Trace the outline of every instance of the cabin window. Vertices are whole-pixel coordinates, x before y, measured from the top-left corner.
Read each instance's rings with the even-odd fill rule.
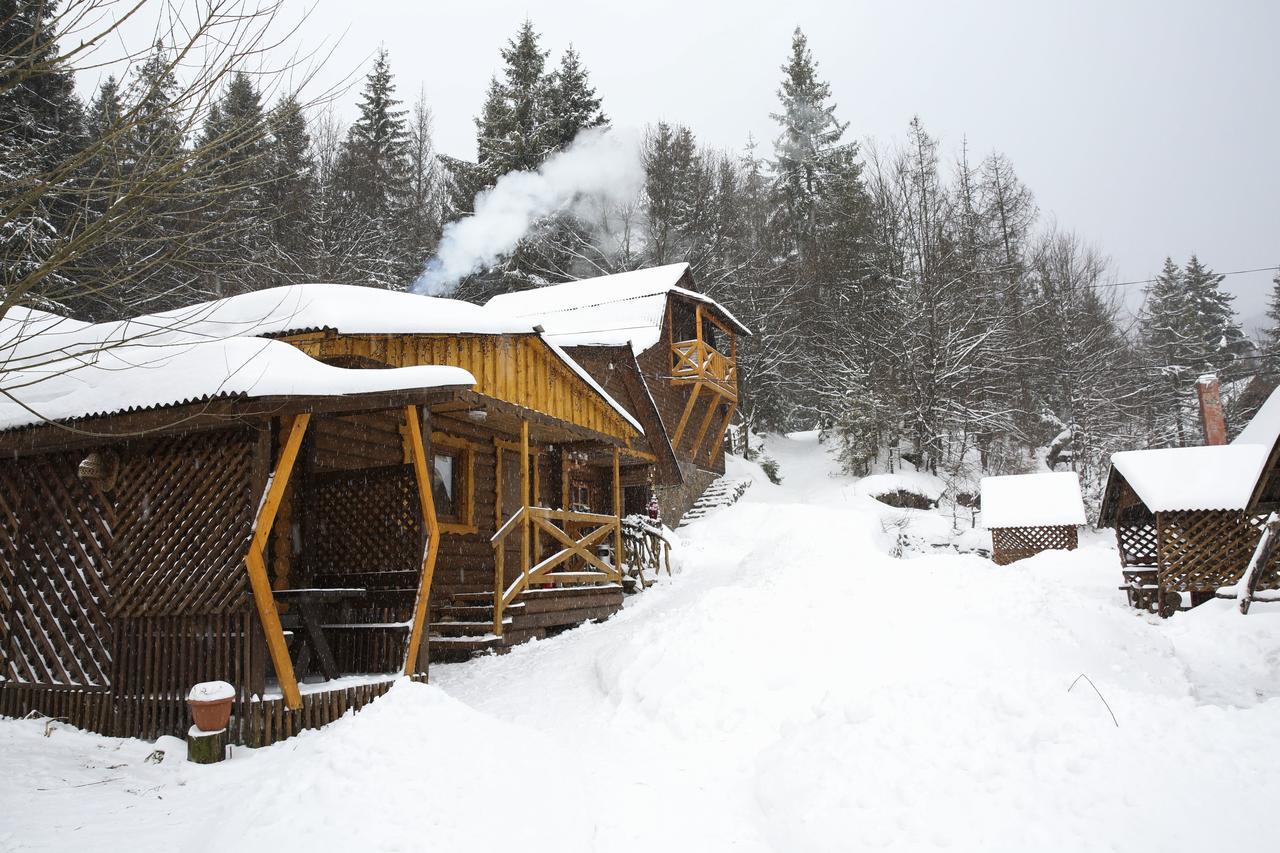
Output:
[[[462,468],[457,451],[436,451],[432,458],[432,488],[438,520],[455,522],[460,520],[460,503],[459,498],[461,491],[458,479]]]
[[[474,452],[470,442],[440,433],[433,433],[431,439],[431,485],[437,518],[444,533],[475,533],[473,485]]]
[[[577,512],[592,512],[592,492],[590,484],[584,480],[575,480],[571,483],[570,494],[570,510]]]

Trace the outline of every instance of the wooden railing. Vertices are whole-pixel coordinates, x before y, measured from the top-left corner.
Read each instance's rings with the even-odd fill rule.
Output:
[[[621,573],[618,567],[603,560],[592,550],[613,538],[614,543],[620,538],[620,522],[617,516],[525,506],[511,516],[491,538],[495,553],[493,634],[502,637],[504,611],[514,600],[534,583],[577,584],[603,582],[621,583]],[[504,587],[506,540],[514,533],[525,538],[531,531],[548,536],[552,542],[561,545],[561,549],[530,566],[525,562],[519,577]],[[619,556],[615,552],[612,563],[618,564]]]
[[[695,339],[672,343],[673,364],[672,373],[674,378],[686,381],[712,382],[730,392],[736,390],[737,369],[735,359],[727,357],[700,339]]]
[[[643,516],[633,515],[622,520],[623,559],[622,563],[626,574],[636,579],[642,588],[647,588],[649,582],[645,575],[645,570],[651,570],[655,579],[665,565],[667,574],[671,576],[670,543],[661,527]]]

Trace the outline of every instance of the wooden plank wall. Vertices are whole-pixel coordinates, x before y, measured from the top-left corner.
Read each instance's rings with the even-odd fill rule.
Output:
[[[603,434],[625,440],[634,436],[636,431],[536,335],[367,335],[329,336],[318,332],[286,338],[317,359],[368,359],[394,366],[434,364],[456,366],[470,371],[477,380],[476,392],[518,405]]]

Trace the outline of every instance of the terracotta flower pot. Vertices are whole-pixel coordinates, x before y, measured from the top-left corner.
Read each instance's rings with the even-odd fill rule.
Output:
[[[228,727],[231,709],[235,696],[234,688],[225,682],[216,681],[198,684],[193,687],[188,696],[187,701],[190,707],[196,728],[205,732],[218,732]]]

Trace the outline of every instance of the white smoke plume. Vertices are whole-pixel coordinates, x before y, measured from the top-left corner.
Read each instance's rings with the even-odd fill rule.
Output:
[[[411,290],[435,296],[446,293],[463,278],[495,263],[505,254],[511,253],[537,220],[560,211],[574,212],[632,200],[641,189],[644,178],[637,135],[633,133],[597,128],[581,131],[569,146],[548,158],[537,171],[512,172],[500,177],[495,186],[476,195],[473,215],[446,225],[436,255],[430,259]]]

